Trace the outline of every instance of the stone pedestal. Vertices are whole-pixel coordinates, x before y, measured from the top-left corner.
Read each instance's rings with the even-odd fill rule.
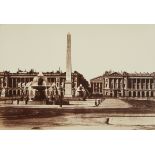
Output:
[[[67,98],[71,98],[72,96],[72,87],[71,82],[65,82],[65,93],[64,97]]]

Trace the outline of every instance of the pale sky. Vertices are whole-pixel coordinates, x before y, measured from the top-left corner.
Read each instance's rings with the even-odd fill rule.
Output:
[[[65,67],[67,42],[67,33],[70,32],[72,36],[72,67],[73,71],[76,70],[83,74],[85,78],[90,79],[103,74],[107,70],[117,71],[138,72],[155,72],[155,25],[0,25],[0,71],[6,70],[10,70],[12,72],[16,72],[18,68],[25,70],[29,70],[32,68],[38,71],[56,71],[60,67],[62,71],[65,71]]]

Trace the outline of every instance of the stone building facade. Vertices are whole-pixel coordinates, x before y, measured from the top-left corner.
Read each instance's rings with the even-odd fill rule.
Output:
[[[123,73],[106,71],[102,76],[97,77],[90,80],[92,92],[93,95],[100,95],[110,97],[136,97],[140,98],[155,97],[155,73],[133,73],[121,72]]]
[[[22,92],[22,89],[27,83],[32,81],[34,77],[38,75],[38,72],[31,73],[27,72],[19,72],[15,73],[5,72],[0,72],[0,94],[3,88],[5,88],[7,93],[6,96],[20,96]],[[65,72],[63,73],[58,71],[56,72],[44,72],[43,75],[47,77],[47,79],[50,84],[55,83],[58,88],[62,84],[64,88],[65,86],[66,74]],[[78,76],[79,76],[77,72],[76,73],[72,73],[72,87],[76,88],[75,89],[80,85],[80,81],[78,80]]]

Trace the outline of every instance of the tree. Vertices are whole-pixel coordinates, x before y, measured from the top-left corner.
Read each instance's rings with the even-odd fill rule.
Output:
[[[84,77],[83,75],[76,71],[74,71],[74,74],[77,74],[78,79],[77,77],[78,81],[79,86],[81,83],[82,85],[86,90],[87,91],[89,91],[86,93],[90,93],[91,91],[91,89],[89,83]]]

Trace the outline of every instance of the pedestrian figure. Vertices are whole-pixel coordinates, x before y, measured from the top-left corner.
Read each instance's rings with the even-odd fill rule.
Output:
[[[25,103],[27,105],[29,99],[28,96],[26,96]]]
[[[105,123],[108,124],[109,124],[109,118],[107,118]]]
[[[19,106],[19,99],[17,99],[17,103]]]
[[[95,102],[95,106],[100,106],[98,105],[102,102],[101,101],[100,99],[96,99]]]

